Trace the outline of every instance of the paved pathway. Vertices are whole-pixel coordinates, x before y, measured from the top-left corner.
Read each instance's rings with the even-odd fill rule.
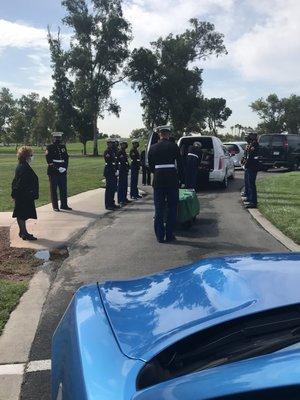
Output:
[[[87,228],[90,224],[96,220],[106,212],[104,205],[104,189],[96,189],[73,196],[69,198],[69,205],[74,209],[70,211],[53,212],[51,204],[37,208],[38,220],[28,220],[28,230],[39,239],[31,242],[20,239],[18,235],[18,227],[15,219],[12,219],[12,212],[4,212],[0,213],[0,226],[11,226],[10,237],[12,247],[23,247],[37,249],[49,249],[57,248],[68,245],[73,238]]]

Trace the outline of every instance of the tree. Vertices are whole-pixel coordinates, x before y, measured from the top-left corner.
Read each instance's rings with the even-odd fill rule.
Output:
[[[74,125],[75,113],[74,107],[72,103],[73,90],[74,86],[73,82],[67,77],[68,67],[68,53],[62,49],[60,34],[60,31],[55,39],[52,35],[48,27],[48,39],[50,50],[53,72],[52,76],[54,83],[51,99],[53,101],[55,110],[55,120],[54,127],[55,131],[60,131],[64,132],[64,137],[67,139],[74,137],[75,135]]]
[[[11,120],[10,127],[9,126],[10,136],[11,140],[16,144],[16,150],[18,146],[18,145],[22,143],[25,143],[28,138],[27,120],[26,119],[25,115],[20,110],[16,110]]]
[[[156,125],[171,123],[177,135],[184,130],[200,129],[204,122],[204,100],[201,92],[202,78],[202,70],[194,65],[195,61],[204,60],[213,54],[217,56],[227,52],[223,43],[223,35],[215,31],[213,23],[201,22],[196,19],[190,19],[190,27],[184,33],[177,35],[170,34],[165,38],[160,38],[152,44],[152,49],[139,48],[133,51],[127,73],[134,89],[140,91],[142,97],[143,119],[146,127],[151,129]]]
[[[41,146],[45,144],[48,139],[50,139],[50,135],[55,123],[55,108],[53,103],[47,98],[43,97],[40,102],[37,108],[37,114],[33,121],[32,130],[32,138],[35,144]]]
[[[253,111],[257,113],[262,122],[258,125],[258,129],[263,133],[279,133],[284,131],[284,108],[283,101],[279,99],[276,94],[270,94],[265,101],[262,97],[249,105]]]
[[[23,114],[24,128],[25,133],[24,140],[30,140],[30,138],[32,127],[33,121],[37,114],[37,110],[39,103],[40,99],[38,94],[33,92],[29,94],[21,96],[21,97],[17,102],[17,106],[19,113]]]
[[[15,112],[16,101],[14,99],[12,94],[8,88],[3,87],[0,92],[0,133],[1,139],[4,143],[8,143],[10,139],[9,136],[9,130],[12,119]]]
[[[290,97],[282,99],[282,103],[284,110],[284,129],[289,132],[287,133],[296,134],[300,134],[300,96],[299,96],[292,94]]]
[[[130,133],[130,138],[135,139],[143,138],[144,139],[148,139],[149,135],[149,130],[145,128],[138,128],[140,129],[136,129],[132,130],[131,135]]]
[[[103,118],[106,111],[119,115],[120,108],[111,97],[111,92],[113,85],[122,80],[122,66],[129,54],[128,45],[130,38],[130,26],[123,16],[121,4],[121,0],[63,0],[62,3],[68,12],[63,22],[74,31],[70,44],[70,49],[66,52],[68,69],[74,81],[74,87],[77,99],[82,105],[85,115],[92,115],[94,146],[94,155],[98,155],[97,137],[98,133],[97,123],[98,117]]]
[[[222,128],[224,127],[223,122],[225,122],[233,112],[229,109],[231,108],[226,107],[226,100],[222,98],[212,98],[210,99],[206,99],[207,120],[209,128],[214,133],[212,134],[217,134],[217,128]]]

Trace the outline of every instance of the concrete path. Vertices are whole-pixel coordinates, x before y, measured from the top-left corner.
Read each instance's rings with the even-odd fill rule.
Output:
[[[32,242],[21,240],[18,235],[19,230],[15,219],[12,218],[12,212],[4,212],[0,213],[0,226],[11,226],[10,232],[11,246],[13,247],[30,248],[39,250],[44,249],[50,250],[56,248],[68,245],[70,242],[93,222],[106,212],[104,204],[104,189],[96,189],[73,196],[69,198],[69,205],[74,209],[70,211],[53,212],[51,204],[37,208],[38,220],[28,220],[28,231],[39,239]]]

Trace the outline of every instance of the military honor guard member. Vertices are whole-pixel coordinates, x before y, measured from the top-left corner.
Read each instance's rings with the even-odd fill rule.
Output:
[[[154,174],[153,184],[154,194],[155,216],[154,221],[154,228],[157,240],[160,243],[168,242],[176,240],[173,231],[176,225],[177,213],[177,209],[179,198],[179,183],[182,176],[182,165],[180,153],[178,146],[173,142],[169,141],[171,131],[170,127],[163,126],[157,128],[160,137],[160,141],[152,146],[149,151],[148,156],[149,165],[150,169]],[[164,221],[166,213],[166,225]]]
[[[198,173],[200,164],[202,157],[202,153],[201,149],[202,145],[200,142],[194,142],[192,146],[189,147],[187,156],[186,160],[185,177],[185,187],[189,189],[194,189],[195,191],[197,190],[198,182]]]
[[[53,139],[53,143],[47,146],[46,151],[46,159],[48,166],[47,173],[49,177],[51,198],[53,210],[57,212],[61,210],[73,210],[68,206],[67,197],[67,174],[69,158],[66,147],[61,141],[63,133],[61,132],[53,132],[52,135]],[[59,188],[60,200],[60,210],[58,203],[58,196],[57,192]]]
[[[105,202],[105,208],[112,211],[120,207],[115,204],[114,196],[117,190],[118,169],[117,160],[117,156],[115,150],[115,140],[110,137],[107,141],[107,148],[104,152],[103,156],[105,161],[104,176],[106,179]]]
[[[142,183],[144,186],[147,185],[151,185],[151,172],[149,168],[146,163],[146,151],[147,145],[146,145],[144,150],[141,153],[141,157],[142,175]]]
[[[118,202],[121,206],[125,206],[127,204],[131,201],[127,199],[128,183],[129,164],[128,160],[128,156],[126,150],[128,146],[128,144],[126,140],[125,139],[120,141],[120,149],[117,154],[117,158],[119,171],[118,194]]]
[[[134,139],[133,141],[132,139],[132,147],[130,151],[131,165],[130,169],[131,171],[130,193],[130,195],[131,199],[138,199],[143,197],[139,195],[138,186],[138,181],[140,166],[140,155],[138,149],[139,145],[139,141],[138,139]]]
[[[257,197],[256,180],[259,167],[258,157],[259,147],[257,137],[257,133],[251,132],[246,137],[247,144],[244,157],[242,161],[245,171],[245,192],[243,197],[245,208],[257,208]]]

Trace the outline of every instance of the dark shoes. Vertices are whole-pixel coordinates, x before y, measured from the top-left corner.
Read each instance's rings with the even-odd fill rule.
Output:
[[[64,210],[72,210],[72,208],[68,206],[64,206],[66,207],[62,207],[59,209]]]
[[[53,208],[53,211],[58,212],[59,212],[61,211],[57,208]]]
[[[133,202],[132,201],[128,199],[126,199],[125,202],[125,204],[129,204]]]
[[[245,208],[250,209],[256,209],[257,207],[258,206],[252,203],[246,202],[244,204]]]
[[[107,210],[114,211],[121,208],[120,205],[115,205],[107,207],[106,208]]]
[[[172,242],[177,240],[177,237],[176,239],[175,235],[170,236],[172,237],[167,237],[166,240],[166,242]]]
[[[23,234],[19,233],[19,237],[23,239],[24,240],[31,241],[35,241],[38,239],[35,237],[31,234],[27,233]]]

